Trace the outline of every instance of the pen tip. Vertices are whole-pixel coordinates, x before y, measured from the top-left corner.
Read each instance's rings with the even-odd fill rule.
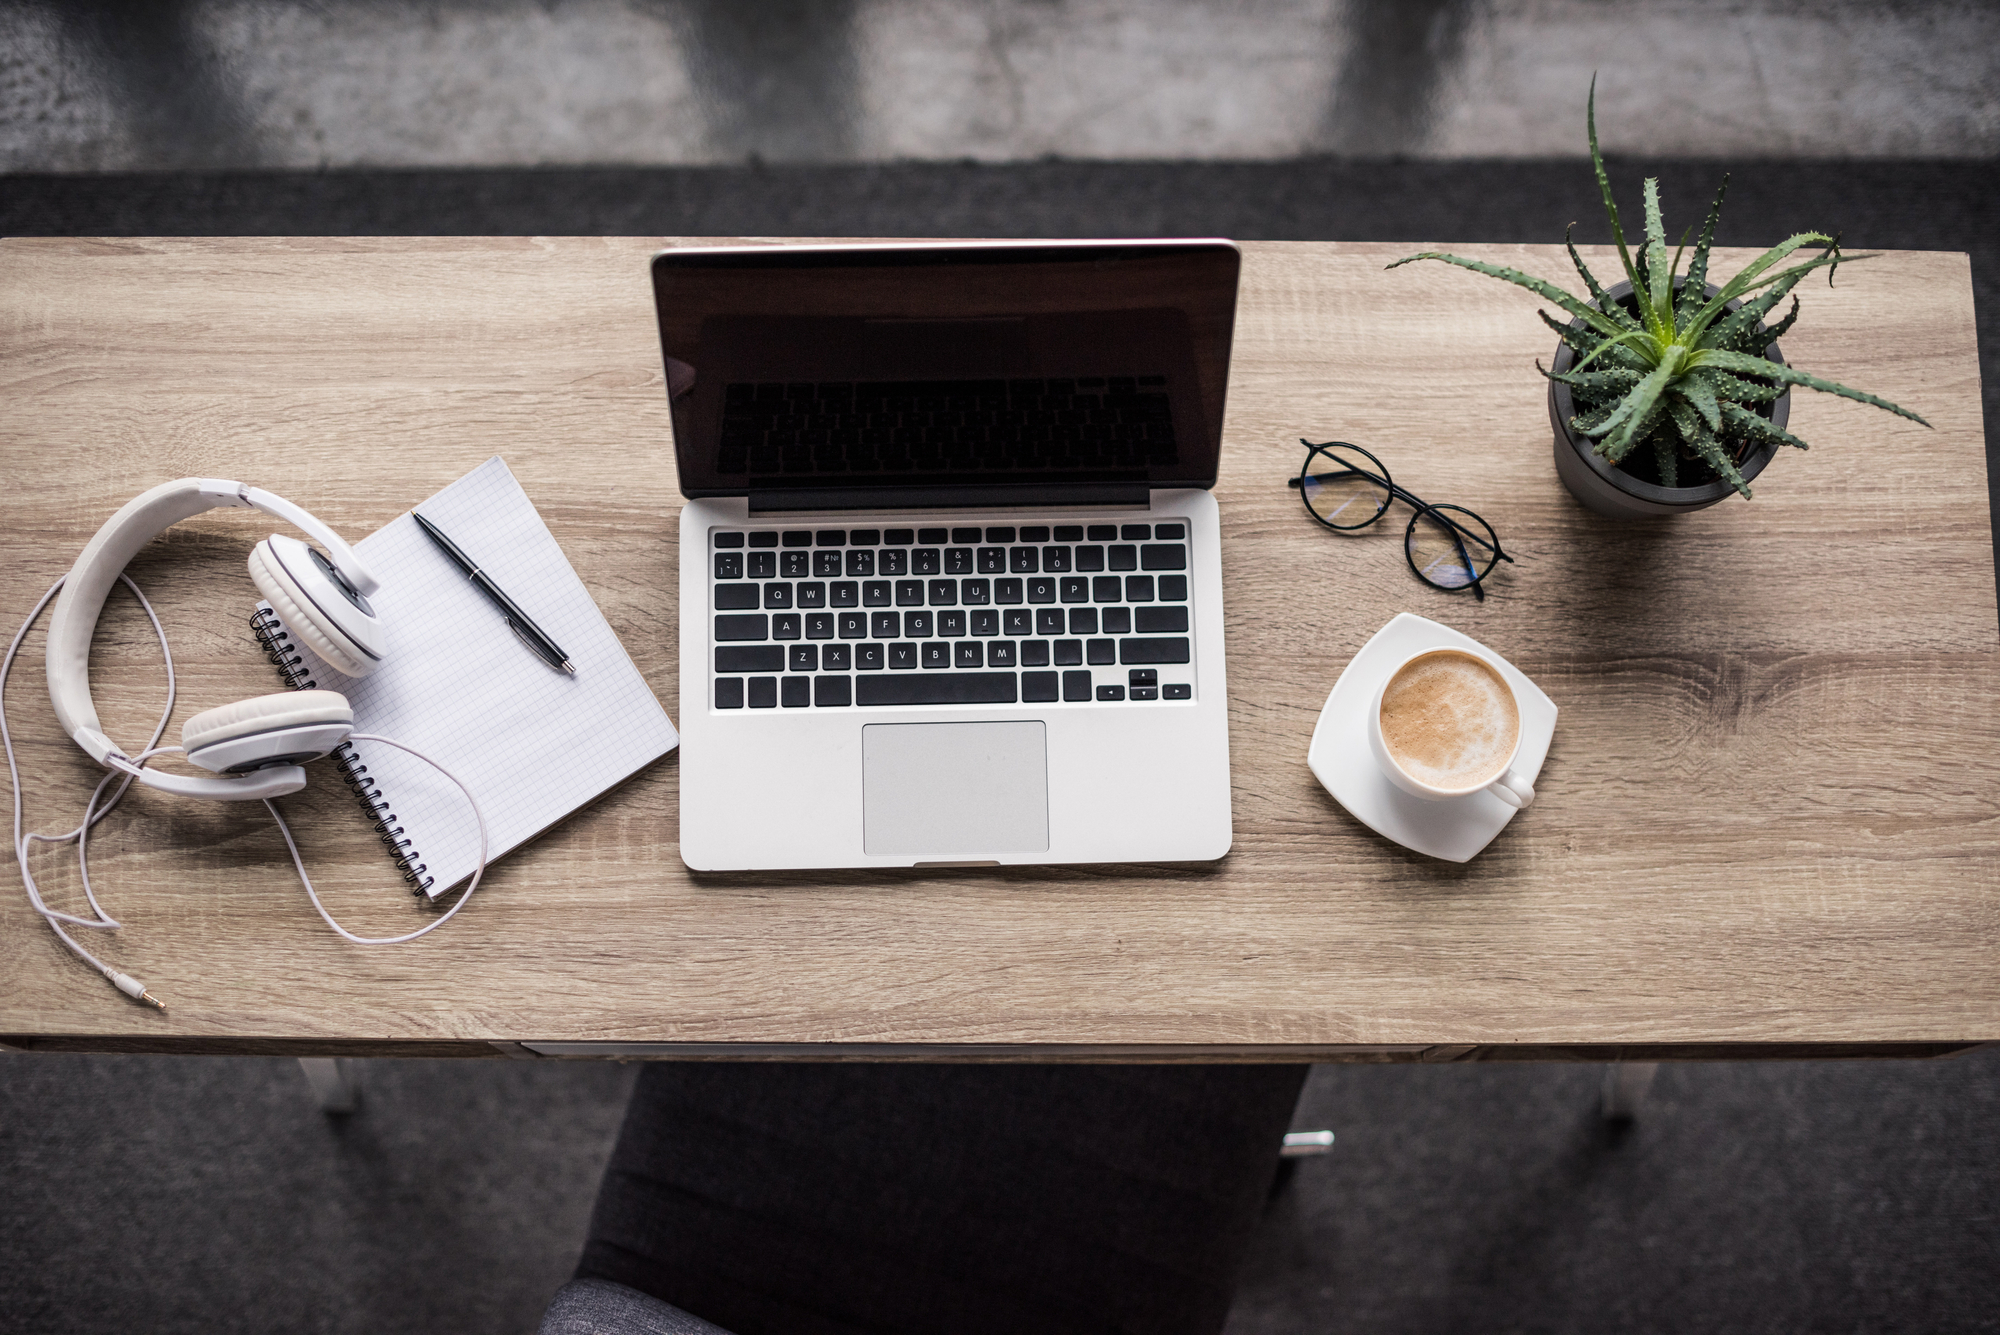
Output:
[[[576,670],[573,664],[569,660],[565,659],[561,665],[563,670],[572,676],[576,675]]]

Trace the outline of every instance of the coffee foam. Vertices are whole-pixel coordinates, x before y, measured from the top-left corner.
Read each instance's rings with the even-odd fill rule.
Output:
[[[1506,684],[1480,659],[1458,651],[1446,650],[1420,656],[1403,667],[1384,690],[1380,716],[1382,736],[1390,756],[1410,777],[1438,789],[1463,789],[1485,784],[1503,772],[1519,739],[1519,710]]]

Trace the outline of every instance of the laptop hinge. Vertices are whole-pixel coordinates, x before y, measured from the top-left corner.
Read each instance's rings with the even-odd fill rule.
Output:
[[[748,492],[748,509],[752,515],[804,511],[827,512],[849,510],[875,513],[900,510],[931,511],[958,509],[986,510],[1055,507],[1096,508],[1148,508],[1151,489],[1144,483],[1130,484],[1035,484],[963,487],[940,486],[768,489]]]

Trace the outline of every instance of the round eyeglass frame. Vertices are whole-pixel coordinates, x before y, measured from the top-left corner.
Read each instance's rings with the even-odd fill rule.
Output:
[[[1499,560],[1514,561],[1500,546],[1493,527],[1476,513],[1460,505],[1428,503],[1394,482],[1386,466],[1371,451],[1347,441],[1315,442],[1300,440],[1309,453],[1292,485],[1299,490],[1304,507],[1313,520],[1329,530],[1351,534],[1379,522],[1393,500],[1400,499],[1414,509],[1402,542],[1406,562],[1421,581],[1445,592],[1456,592],[1470,588],[1479,600],[1484,601],[1483,581]],[[1332,522],[1313,507],[1307,483],[1314,460],[1321,456],[1382,489],[1382,499],[1372,515],[1356,524],[1345,525]],[[1444,584],[1430,577],[1417,563],[1411,549],[1418,522],[1427,518],[1451,532],[1469,578],[1460,583]],[[1480,569],[1467,547],[1468,538],[1473,544],[1490,547],[1491,555]],[[1376,472],[1355,465],[1334,450],[1350,450],[1368,460]],[[1446,510],[1465,517],[1477,525],[1476,530],[1446,514]]]

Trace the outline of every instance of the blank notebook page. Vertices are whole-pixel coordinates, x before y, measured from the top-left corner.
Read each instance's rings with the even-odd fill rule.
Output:
[[[679,744],[675,728],[503,460],[498,455],[418,506],[569,655],[575,677],[552,668],[517,637],[500,612],[405,513],[355,546],[382,588],[371,599],[390,637],[383,662],[364,679],[346,677],[291,640],[320,687],[345,693],[354,710],[356,731],[387,736],[414,747],[446,766],[475,793],[488,826],[489,862],[528,840]],[[469,876],[477,864],[477,832],[470,808],[455,786],[422,761],[380,744],[361,742],[355,746],[423,870],[434,898]]]

